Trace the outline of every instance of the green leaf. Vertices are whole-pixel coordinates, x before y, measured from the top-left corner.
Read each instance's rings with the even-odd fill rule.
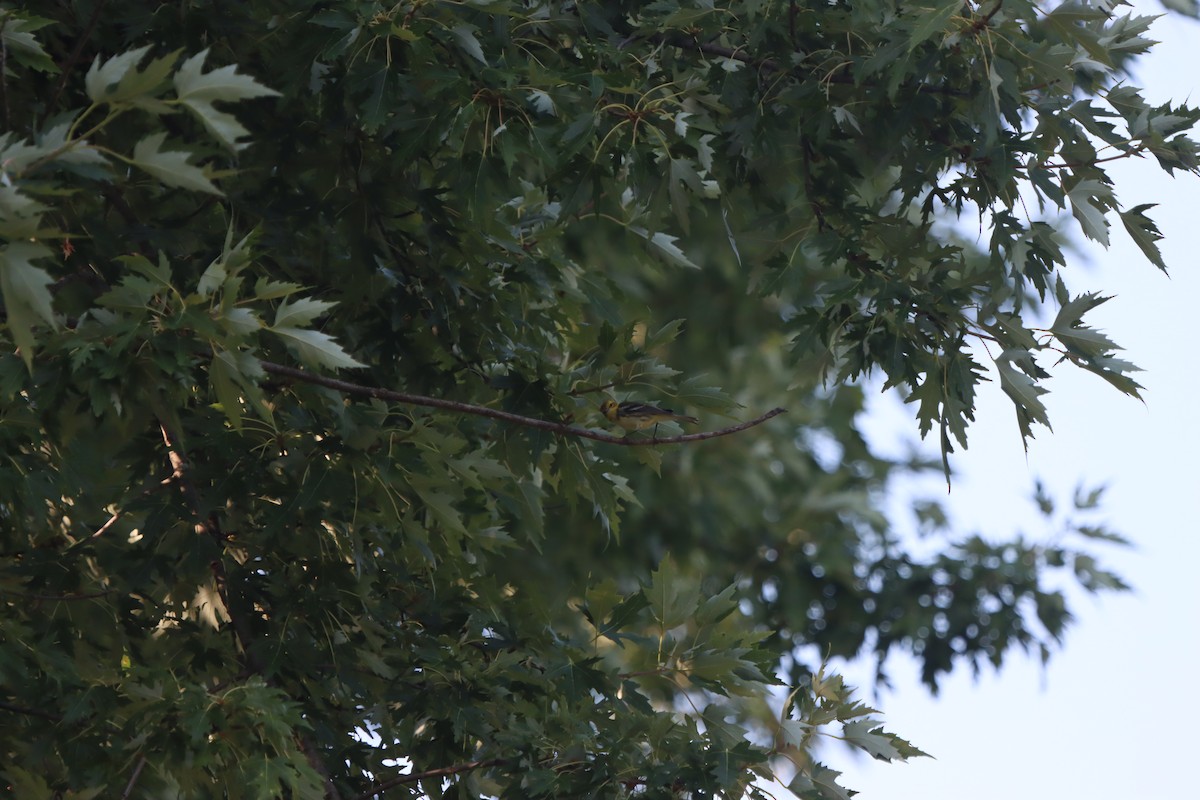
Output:
[[[1192,18],[1200,18],[1200,3],[1195,0],[1161,0],[1163,6],[1169,10],[1174,11]]]
[[[253,309],[242,307],[233,307],[226,310],[220,311],[216,317],[223,327],[235,336],[245,336],[253,334],[265,327],[264,323]]]
[[[1107,247],[1109,246],[1108,225],[1104,210],[1112,198],[1112,188],[1095,180],[1088,179],[1081,181],[1068,191],[1067,195],[1071,202],[1072,212],[1078,221],[1085,236]]]
[[[225,288],[227,296],[223,301],[226,305],[236,299],[237,288],[241,282],[237,277],[230,281],[230,276],[237,276],[251,261],[251,245],[258,237],[260,233],[259,229],[254,229],[235,244],[233,240],[234,231],[231,226],[227,233],[221,255],[212,261],[201,277],[197,287],[197,293],[206,298],[211,297],[218,289]]]
[[[410,478],[410,483],[419,496],[424,506],[431,511],[434,517],[451,532],[461,535],[466,535],[467,531],[461,515],[457,509],[454,496],[440,488],[433,480],[422,477],[418,478]]]
[[[1084,549],[1109,546],[1097,513],[1059,504],[1023,538],[997,530],[957,543],[936,503],[909,504],[926,542],[897,537],[888,489],[936,471],[935,459],[875,453],[860,424],[869,389],[852,379],[879,369],[904,392],[945,453],[965,440],[983,373],[972,358],[1005,353],[998,369],[1028,433],[1056,353],[1128,391],[1132,368],[1105,335],[1085,327],[1092,301],[1054,288],[1073,263],[1059,211],[1103,231],[1116,213],[1151,257],[1161,245],[1150,222],[1115,201],[1126,168],[1193,170],[1200,154],[1188,131],[1200,109],[1152,106],[1130,85],[1145,26],[1112,3],[680,3],[402,3],[110,4],[91,30],[90,1],[0,4],[7,37],[20,8],[53,8],[56,24],[22,53],[65,63],[81,41],[86,60],[61,86],[7,46],[5,108],[13,134],[0,134],[0,243],[40,244],[54,255],[31,260],[61,332],[27,308],[38,363],[28,370],[5,315],[0,370],[0,550],[21,562],[0,572],[0,681],[9,704],[64,715],[60,722],[0,711],[0,753],[44,782],[8,774],[5,791],[144,796],[323,797],[326,785],[304,753],[317,753],[343,797],[372,796],[403,771],[480,764],[392,790],[432,797],[762,797],[779,758],[795,756],[798,790],[823,800],[851,795],[813,753],[825,738],[892,760],[911,754],[837,678],[809,679],[821,656],[860,660],[881,679],[888,653],[914,654],[926,683],[1027,647],[1046,654],[1068,625],[1071,588],[1118,585]],[[721,419],[789,405],[790,417],[704,444],[628,449],[467,413],[437,412],[263,373],[262,355],[331,374],[363,355],[362,382],[540,419],[592,425],[601,393]],[[142,137],[166,132],[148,152],[178,151],[171,185],[127,160]],[[154,48],[121,64],[107,59],[140,42]],[[774,675],[799,689],[786,700],[765,684]],[[968,235],[949,219],[961,213],[980,225]],[[168,454],[156,416],[180,439]]]
[[[1043,389],[1029,373],[1032,355],[1026,351],[1011,348],[995,359],[1002,389],[1014,403],[1023,443],[1028,449],[1027,440],[1033,438],[1032,423],[1040,423],[1051,429],[1046,408],[1040,398],[1049,390]],[[1014,368],[1014,361],[1026,365],[1023,369]]]
[[[210,384],[225,415],[234,429],[240,431],[242,427],[241,405],[240,401],[241,395],[235,385],[235,376],[240,377],[234,360],[227,351],[215,351],[208,371]]]
[[[963,8],[963,3],[953,0],[931,9],[922,9],[910,35],[908,47],[910,52],[922,43],[946,29],[947,24],[956,12],[961,12]]]
[[[691,656],[681,662],[681,668],[685,670],[690,678],[698,682],[710,682],[714,684],[726,684],[729,678],[744,670],[753,670],[755,665],[740,657],[742,648],[725,648],[703,651]],[[723,689],[729,688],[723,685]]]
[[[1095,293],[1085,293],[1062,303],[1060,309],[1049,329],[1068,351],[1089,360],[1108,357],[1114,352],[1121,349],[1108,336],[1097,330],[1086,326],[1081,322],[1085,313],[1112,299]]]
[[[211,263],[202,274],[197,286],[197,293],[206,298],[210,297],[225,283],[227,276],[223,261],[218,260]]]
[[[286,297],[304,288],[298,283],[271,280],[263,276],[256,282],[254,292],[257,299],[265,300]]]
[[[656,232],[650,238],[650,244],[654,249],[672,263],[681,266],[695,269],[699,269],[698,265],[694,264],[675,243],[677,238],[661,232]]]
[[[176,93],[181,103],[191,111],[214,137],[230,150],[237,151],[248,145],[238,142],[250,132],[230,114],[216,110],[213,102],[232,102],[264,96],[279,96],[279,92],[266,87],[247,75],[238,74],[234,65],[219,68],[206,73],[202,71],[203,64],[210,51],[206,49],[182,63],[174,78]]]
[[[697,265],[690,261],[680,248],[675,244],[678,238],[661,232],[651,234],[644,228],[637,226],[628,226],[628,230],[647,240],[653,252],[673,264],[694,269],[700,269]]]
[[[1038,349],[1039,344],[1032,332],[1022,322],[1018,315],[998,311],[995,315],[996,326],[988,326],[989,330],[1007,345],[1030,351]]]
[[[605,579],[589,586],[580,610],[588,621],[596,630],[598,635],[607,636],[618,631],[634,622],[642,610],[648,607],[648,603],[642,590],[626,596],[621,593],[612,579]]]
[[[736,403],[726,391],[718,387],[710,385],[707,376],[701,374],[688,377],[679,384],[674,394],[675,402],[683,406],[705,409],[712,409],[727,413],[730,408],[744,408],[741,404]]]
[[[682,319],[677,319],[668,322],[655,331],[647,333],[643,349],[646,351],[652,351],[673,341],[678,337],[682,330],[686,320]]]
[[[102,63],[98,57],[85,77],[85,83],[89,96],[94,102],[115,104],[128,103],[159,113],[169,111],[169,107],[154,99],[165,87],[167,79],[180,51],[150,61],[144,69],[138,69],[137,65],[151,49],[147,46],[122,54]]]
[[[1102,356],[1091,358],[1081,365],[1085,369],[1102,378],[1123,393],[1140,399],[1143,387],[1128,376],[1128,373],[1143,371],[1133,363],[1120,359]]]
[[[209,380],[220,405],[234,430],[242,430],[241,398],[245,398],[260,417],[274,428],[273,412],[270,405],[266,402],[258,382],[265,374],[259,361],[249,353],[214,348],[214,355],[209,367]]]
[[[903,755],[893,742],[893,737],[885,732],[877,722],[869,719],[861,719],[845,723],[843,727],[843,737],[846,742],[867,752],[878,760],[889,761],[898,759],[903,760]]]
[[[1157,241],[1163,238],[1161,233],[1154,221],[1147,217],[1144,212],[1157,204],[1143,204],[1126,211],[1120,211],[1119,215],[1126,230],[1150,262],[1166,273],[1167,268],[1157,245]]]
[[[105,793],[106,788],[105,784],[97,787],[89,787],[84,789],[74,790],[69,790],[61,796],[61,800],[95,800],[95,798],[100,797]]]
[[[395,669],[386,663],[378,654],[371,650],[367,649],[359,649],[357,655],[367,669],[377,676],[390,680],[395,677],[397,673]]]
[[[9,58],[20,64],[41,72],[58,73],[59,69],[47,52],[31,33],[53,23],[53,20],[43,18],[2,8],[0,12],[0,41]]]
[[[36,341],[33,332],[33,327],[40,321],[58,329],[52,308],[52,298],[48,288],[53,281],[45,270],[32,264],[33,259],[49,257],[53,253],[43,245],[29,242],[12,242],[0,252],[0,293],[2,293],[8,326],[27,368],[32,369],[32,359]]]
[[[28,800],[50,800],[57,797],[58,793],[52,791],[44,778],[35,772],[31,772],[15,766],[9,766],[2,773],[6,781],[10,784],[7,788],[13,791],[12,797],[28,798]]]
[[[111,166],[107,158],[83,139],[74,139],[68,143],[67,137],[71,129],[73,119],[65,119],[47,130],[40,138],[38,144],[47,153],[58,151],[51,163],[61,165],[69,165],[76,168],[87,167],[98,168],[92,173],[99,177],[107,178],[111,172]]]
[[[103,62],[101,57],[97,57],[85,76],[85,85],[88,96],[95,103],[106,102],[110,91],[146,56],[151,46],[147,45],[121,54]]]
[[[276,312],[273,327],[297,327],[307,325],[334,306],[335,302],[324,301],[308,298],[300,298],[290,304],[286,299],[279,307]]]
[[[519,482],[517,486],[518,492],[516,498],[517,506],[521,519],[528,527],[535,540],[540,540],[544,532],[544,493],[542,487],[535,481],[527,479]]]
[[[807,770],[799,770],[787,788],[803,800],[850,800],[851,796],[837,781],[841,773],[831,769],[818,762],[814,762]]]
[[[10,240],[18,240],[34,238],[38,234],[46,207],[23,192],[17,186],[0,183],[0,235]]]
[[[459,47],[468,55],[484,65],[488,63],[481,46],[475,34],[478,29],[475,26],[463,23],[454,27],[451,32]]]
[[[528,94],[528,101],[537,113],[548,116],[557,116],[557,111],[554,104],[553,98],[545,91],[538,89],[531,89]]]
[[[669,555],[662,558],[657,569],[651,574],[651,584],[644,590],[653,614],[664,631],[680,626],[697,612],[699,601],[699,590],[692,580],[683,576]]]
[[[1108,336],[1098,330],[1081,325],[1077,324],[1068,326],[1052,326],[1050,329],[1067,350],[1088,358],[1098,358],[1119,348]]]
[[[732,583],[719,593],[708,598],[699,606],[694,618],[698,625],[711,625],[717,623],[738,609],[736,597],[737,585]]]
[[[656,476],[661,476],[663,453],[661,449],[653,447],[640,447],[635,450],[634,456],[638,462],[650,468]],[[664,423],[663,426],[657,426],[650,431],[651,435],[659,437],[678,435],[683,432],[682,429],[674,430],[679,427],[671,423]]]
[[[816,727],[809,723],[793,719],[785,719],[780,721],[780,734],[783,741],[795,748],[806,748],[816,731]]]
[[[319,366],[333,369],[365,367],[346,352],[330,335],[309,329],[273,326],[269,330],[283,339],[285,343],[306,366]]]
[[[1079,525],[1074,528],[1074,531],[1089,539],[1104,541],[1125,546],[1129,546],[1133,543],[1126,537],[1101,526],[1087,525]]]
[[[136,165],[168,185],[223,196],[223,194],[210,180],[202,169],[187,162],[193,157],[191,153],[180,151],[160,151],[166,136],[165,131],[146,136],[135,146],[132,160]]]

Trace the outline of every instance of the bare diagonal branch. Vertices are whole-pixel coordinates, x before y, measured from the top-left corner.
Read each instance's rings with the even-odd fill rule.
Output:
[[[294,380],[335,390],[345,394],[374,398],[392,402],[435,408],[462,414],[470,414],[555,433],[625,446],[640,446],[694,442],[732,434],[760,424],[785,412],[784,408],[775,408],[752,420],[718,430],[663,438],[632,438],[604,433],[577,426],[528,417],[477,405],[367,386],[316,374],[300,369],[262,360],[261,366],[267,372]]]

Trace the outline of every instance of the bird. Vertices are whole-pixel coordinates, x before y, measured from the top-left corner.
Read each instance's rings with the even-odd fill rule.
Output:
[[[676,413],[672,410],[635,402],[619,402],[609,399],[600,404],[600,410],[604,417],[629,432],[644,429],[670,420],[696,424],[700,421],[694,417]]]

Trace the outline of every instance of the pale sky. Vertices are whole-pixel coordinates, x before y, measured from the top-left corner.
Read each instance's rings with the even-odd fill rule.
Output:
[[[893,657],[889,669],[896,689],[870,701],[885,714],[886,726],[937,758],[892,765],[858,757],[837,746],[821,755],[864,800],[1033,800],[1067,798],[1098,800],[1200,797],[1194,770],[1194,724],[1200,717],[1200,598],[1198,521],[1200,517],[1200,433],[1195,319],[1200,298],[1200,178],[1186,173],[1170,180],[1152,161],[1113,164],[1118,196],[1124,209],[1148,202],[1161,204],[1149,212],[1167,238],[1160,242],[1171,278],[1148,263],[1115,219],[1110,251],[1087,242],[1065,273],[1071,292],[1098,291],[1116,297],[1085,318],[1125,348],[1124,356],[1146,370],[1133,377],[1145,387],[1145,404],[1117,392],[1102,380],[1059,364],[1044,399],[1055,431],[1040,429],[1025,455],[1010,403],[994,383],[983,393],[967,451],[953,456],[957,476],[947,501],[962,534],[977,531],[999,537],[1021,530],[1037,534],[1029,500],[1035,478],[1041,477],[1056,498],[1068,501],[1076,485],[1108,484],[1105,520],[1135,542],[1136,550],[1097,546],[1105,562],[1136,588],[1133,593],[1092,597],[1079,592],[1072,605],[1078,620],[1045,670],[1035,658],[1014,654],[999,674],[988,669],[976,680],[964,669],[945,680],[939,697],[933,698],[921,687],[912,661]],[[1145,88],[1150,103],[1200,101],[1200,24],[1173,15],[1157,20],[1150,33],[1161,42],[1142,62],[1131,82]],[[915,436],[916,422],[893,395],[875,399],[868,434],[885,451]],[[1161,13],[1158,3],[1134,2],[1141,14]],[[850,667],[846,673],[861,684],[868,672]]]

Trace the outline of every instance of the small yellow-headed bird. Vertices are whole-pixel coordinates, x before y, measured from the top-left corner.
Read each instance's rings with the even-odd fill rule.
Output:
[[[698,418],[676,413],[671,410],[634,402],[617,402],[608,398],[600,406],[600,411],[608,420],[619,425],[627,431],[641,430],[671,420],[695,424],[699,422]]]

